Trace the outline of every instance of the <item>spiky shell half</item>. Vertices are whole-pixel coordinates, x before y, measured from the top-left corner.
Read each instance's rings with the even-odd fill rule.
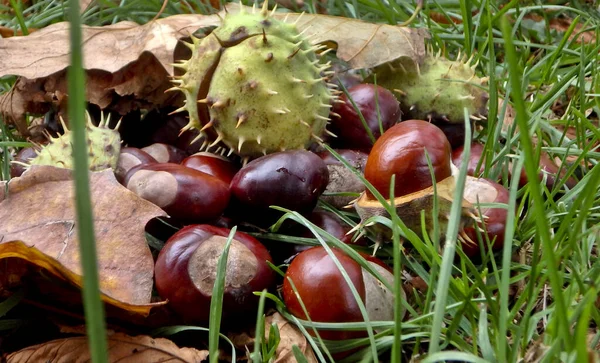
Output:
[[[260,13],[249,13],[243,10],[235,14],[226,14],[222,24],[201,41],[193,38],[191,59],[175,65],[184,70],[184,74],[173,81],[186,97],[185,104],[179,111],[188,111],[189,123],[182,130],[197,129],[212,142],[211,146],[223,143],[234,153],[246,158],[252,158],[277,151],[308,148],[313,141],[319,140],[325,131],[332,101],[335,97],[324,74],[329,65],[321,65],[314,48],[298,31],[296,26],[269,16],[265,6]]]
[[[398,96],[405,118],[439,121],[444,121],[452,123],[464,123],[464,108],[467,108],[472,118],[479,119],[487,115],[487,103],[489,96],[484,87],[486,79],[477,77],[474,67],[470,66],[468,61],[461,59],[454,61],[437,55],[429,54],[419,66],[404,66],[384,65],[379,67],[375,72],[378,84],[394,92]]]
[[[86,131],[88,150],[88,163],[90,171],[99,171],[111,168],[113,171],[116,167],[121,147],[121,140],[117,125],[114,130],[108,127],[110,117],[101,120],[97,127],[92,122],[91,117],[87,113]],[[73,164],[71,136],[71,132],[66,126],[63,120],[61,120],[65,133],[55,138],[48,136],[50,140],[49,144],[36,150],[37,156],[29,161],[29,165],[49,165],[69,169],[73,169]]]

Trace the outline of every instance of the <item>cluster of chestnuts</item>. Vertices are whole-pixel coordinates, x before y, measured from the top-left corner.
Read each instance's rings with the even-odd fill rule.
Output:
[[[353,240],[350,226],[333,213],[317,207],[319,199],[336,208],[354,207],[363,220],[373,215],[382,215],[383,207],[357,176],[328,151],[320,147],[274,152],[254,159],[244,164],[217,151],[180,148],[180,134],[164,142],[122,147],[115,172],[116,177],[126,188],[163,209],[170,217],[169,223],[181,228],[165,236],[166,242],[156,259],[155,279],[157,292],[173,311],[189,323],[202,323],[208,320],[217,263],[233,226],[240,227],[233,237],[227,265],[222,317],[229,319],[246,315],[257,307],[258,299],[255,292],[282,284],[281,294],[290,313],[306,320],[305,308],[311,320],[321,322],[350,322],[364,320],[359,305],[333,258],[343,266],[362,301],[371,320],[393,320],[393,309],[395,296],[384,284],[343,251],[333,248],[331,254],[323,247],[261,241],[247,232],[267,228],[284,214],[270,206],[277,206],[297,212],[344,243],[368,246],[370,241],[362,237]],[[430,208],[434,182],[439,190],[452,189],[455,172],[462,162],[463,140],[451,142],[462,135],[461,124],[438,126],[428,120],[401,120],[402,112],[397,98],[385,88],[370,83],[352,85],[332,108],[330,129],[336,135],[325,140],[338,154],[367,180],[387,200],[392,189],[398,214],[408,226],[420,232],[421,210]],[[493,241],[492,249],[500,248],[503,244],[507,211],[502,208],[482,208],[480,217],[465,224],[461,231],[462,250],[470,257],[480,253],[480,240]],[[508,190],[496,180],[480,178],[476,168],[482,158],[482,144],[473,143],[468,168],[469,177],[465,191],[465,211],[473,213],[478,202],[508,203]],[[391,285],[393,280],[391,269],[382,260],[361,252],[366,261]],[[344,339],[365,336],[363,331],[324,331],[319,332],[324,339]],[[288,235],[311,238],[313,233],[301,225],[293,225],[284,230]],[[283,280],[279,279],[268,263],[290,263]],[[156,129],[162,132],[172,123],[182,124],[179,116],[173,115]],[[36,155],[31,149],[22,149],[16,159],[25,161]],[[543,172],[555,173],[550,160],[543,159]],[[12,174],[17,177],[24,171],[14,164]],[[395,175],[395,185],[390,185],[391,175]],[[248,231],[243,230],[245,225],[252,226]],[[521,184],[527,183],[521,174]]]

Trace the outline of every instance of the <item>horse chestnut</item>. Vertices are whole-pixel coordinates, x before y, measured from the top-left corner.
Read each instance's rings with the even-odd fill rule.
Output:
[[[304,213],[310,213],[316,205],[319,197],[326,188],[329,178],[327,167],[321,158],[314,153],[304,150],[291,150],[283,152],[278,152],[266,155],[251,161],[236,174],[231,182],[230,187],[232,198],[250,219],[252,215],[269,214],[269,206],[273,205]]]
[[[469,159],[467,165],[467,175],[477,177],[481,174],[485,165],[484,152],[484,145],[478,142],[471,143]],[[452,155],[452,163],[458,168],[462,166],[463,159],[464,145],[453,150]],[[478,165],[482,159],[484,159],[481,163],[480,167],[477,174],[475,173]]]
[[[373,144],[357,111],[353,105],[352,101],[356,104],[375,140],[381,135],[380,128],[380,121],[384,131],[388,129],[400,120],[401,115],[399,102],[395,96],[388,90],[382,87],[366,83],[351,87],[348,91],[348,95],[345,94],[340,97],[341,103],[336,103],[332,109],[334,115],[332,118],[331,129],[337,136],[334,142],[337,147],[358,149],[367,152],[370,150]]]
[[[487,208],[481,207],[483,223],[471,224],[463,229],[462,236],[467,238],[462,241],[463,251],[467,256],[475,256],[479,251],[479,246],[477,233],[474,228],[481,228],[483,241],[486,242],[484,234],[487,234],[488,240],[493,241],[492,248],[494,251],[503,247],[506,224],[508,212],[505,208]],[[502,185],[490,180],[482,178],[468,178],[465,184],[464,198],[475,206],[475,210],[480,211],[475,204],[480,203],[502,203],[507,204],[509,201],[509,191]]]
[[[155,267],[155,276],[156,288],[160,296],[168,301],[168,305],[188,322],[205,322],[209,319],[210,303],[217,272],[218,261],[224,250],[230,231],[229,229],[206,225],[190,225],[180,230],[168,240],[158,256]],[[236,232],[231,243],[227,262],[222,314],[225,319],[248,314],[255,310],[258,304],[258,297],[252,293],[270,288],[275,280],[275,275],[267,263],[272,261],[270,254],[264,246],[253,237],[242,232]]]
[[[19,162],[19,163],[11,163],[10,170],[10,174],[12,178],[19,177],[26,171],[27,167],[21,164],[20,163],[29,164],[30,160],[34,158],[38,155],[35,147],[27,147],[20,150],[16,155],[14,161]]]
[[[235,175],[239,170],[237,166],[228,159],[222,156],[208,152],[199,152],[184,159],[181,163],[181,165],[212,175],[229,184]]]
[[[138,165],[144,164],[157,163],[156,159],[144,151],[138,148],[132,147],[123,147],[120,152],[116,168],[114,172],[117,180],[122,183],[125,177],[129,170]]]
[[[180,220],[197,222],[211,220],[220,216],[227,206],[230,198],[229,188],[227,184],[214,176],[176,164],[168,163],[156,163],[152,164],[139,165],[131,169],[124,178],[124,185],[139,196],[157,205],[172,217]]]
[[[180,163],[184,158],[188,156],[186,152],[174,146],[168,144],[162,143],[155,143],[141,149],[150,155],[160,163]]]
[[[436,182],[451,176],[451,147],[444,133],[436,126],[421,120],[410,120],[401,122],[387,130],[377,141],[370,152],[365,168],[364,176],[385,198],[389,198],[391,176],[395,175],[394,197],[401,197],[425,189],[433,185],[433,182],[425,152],[427,152],[432,164]],[[372,199],[376,199],[368,189],[367,196]]]
[[[295,316],[301,319],[308,319],[289,280],[292,281],[312,321],[336,323],[347,322],[360,322],[364,320],[357,302],[348,284],[328,252],[321,245],[304,251],[294,258],[286,272],[283,287],[283,296],[287,309]],[[388,289],[376,278],[362,267],[354,260],[339,249],[333,248],[332,252],[339,261],[348,275],[366,308],[369,321],[379,321],[394,320],[394,297],[392,292]],[[319,334],[323,339],[340,340],[363,337],[367,334],[363,331],[344,331],[320,330]],[[394,277],[381,261],[374,262],[375,258],[371,257],[367,262],[375,269],[392,285]]]

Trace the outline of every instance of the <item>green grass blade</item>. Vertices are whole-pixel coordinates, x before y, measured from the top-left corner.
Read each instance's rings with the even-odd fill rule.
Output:
[[[440,341],[442,326],[444,318],[451,275],[452,266],[455,255],[460,214],[461,214],[463,196],[468,164],[467,160],[470,155],[470,150],[471,130],[468,111],[465,108],[465,139],[463,155],[464,160],[461,165],[459,174],[456,181],[456,188],[450,214],[446,235],[441,267],[436,289],[436,298],[434,308],[434,314],[431,333],[430,337],[431,341],[428,353],[432,354],[440,350]]]
[[[100,295],[94,224],[89,182],[87,141],[86,134],[85,95],[86,84],[83,62],[81,20],[79,13],[79,1],[71,0],[69,13],[70,31],[71,65],[67,71],[69,100],[68,105],[69,121],[72,131],[77,224],[78,236],[80,243],[80,252],[83,275],[83,298],[85,314],[87,335],[91,358],[93,363],[106,362],[108,358],[104,307]]]
[[[219,340],[222,309],[223,295],[225,287],[225,282],[227,263],[230,245],[237,230],[237,226],[234,226],[231,230],[222,254],[219,258],[214,286],[213,287],[210,309],[209,330],[209,355],[211,363],[219,363]]]
[[[553,292],[557,311],[554,316],[557,320],[559,331],[568,332],[569,328],[567,320],[567,312],[562,292],[562,280],[557,268],[557,262],[554,253],[554,249],[549,229],[545,215],[544,203],[539,183],[537,168],[539,164],[535,162],[531,138],[527,132],[530,128],[521,87],[521,80],[517,57],[510,30],[510,26],[507,19],[502,19],[502,27],[505,43],[506,60],[509,66],[509,75],[511,86],[512,98],[515,105],[516,120],[520,130],[521,146],[525,156],[525,168],[527,177],[529,181],[528,185],[533,203],[533,209],[537,217],[535,219],[538,235],[544,251],[544,258],[548,263],[548,275]],[[572,347],[572,337],[568,334],[560,334],[565,341],[568,352]]]

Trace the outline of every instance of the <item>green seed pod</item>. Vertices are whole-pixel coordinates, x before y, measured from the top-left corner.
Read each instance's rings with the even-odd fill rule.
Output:
[[[114,129],[107,128],[110,117],[106,119],[102,118],[98,126],[93,125],[89,114],[86,114],[87,122],[86,128],[87,134],[88,156],[89,171],[101,171],[109,168],[116,169],[117,163],[121,147],[121,141],[119,132],[117,130],[119,125]],[[29,165],[49,165],[69,169],[73,169],[71,131],[68,130],[62,119],[61,120],[65,133],[56,138],[49,137],[50,143],[39,150],[36,157],[30,160]]]
[[[472,118],[476,120],[484,118],[487,114],[487,103],[489,96],[483,87],[486,79],[477,77],[473,67],[469,66],[468,61],[461,60],[453,61],[439,56],[429,55],[419,67],[384,65],[375,70],[376,79],[378,84],[396,93],[399,99],[405,118],[437,121],[464,124],[464,107],[467,108]]]
[[[319,140],[326,130],[331,103],[334,98],[325,74],[328,65],[319,64],[316,47],[311,46],[293,24],[289,24],[269,16],[265,3],[261,12],[248,14],[243,8],[237,14],[227,13],[221,25],[203,39],[192,38],[193,43],[188,45],[192,50],[191,58],[176,65],[183,70],[183,75],[174,79],[175,89],[182,91],[186,97],[185,105],[177,111],[188,111],[189,123],[182,130],[196,129],[215,146],[222,142],[234,153],[246,159],[283,150],[308,148],[313,141]]]

